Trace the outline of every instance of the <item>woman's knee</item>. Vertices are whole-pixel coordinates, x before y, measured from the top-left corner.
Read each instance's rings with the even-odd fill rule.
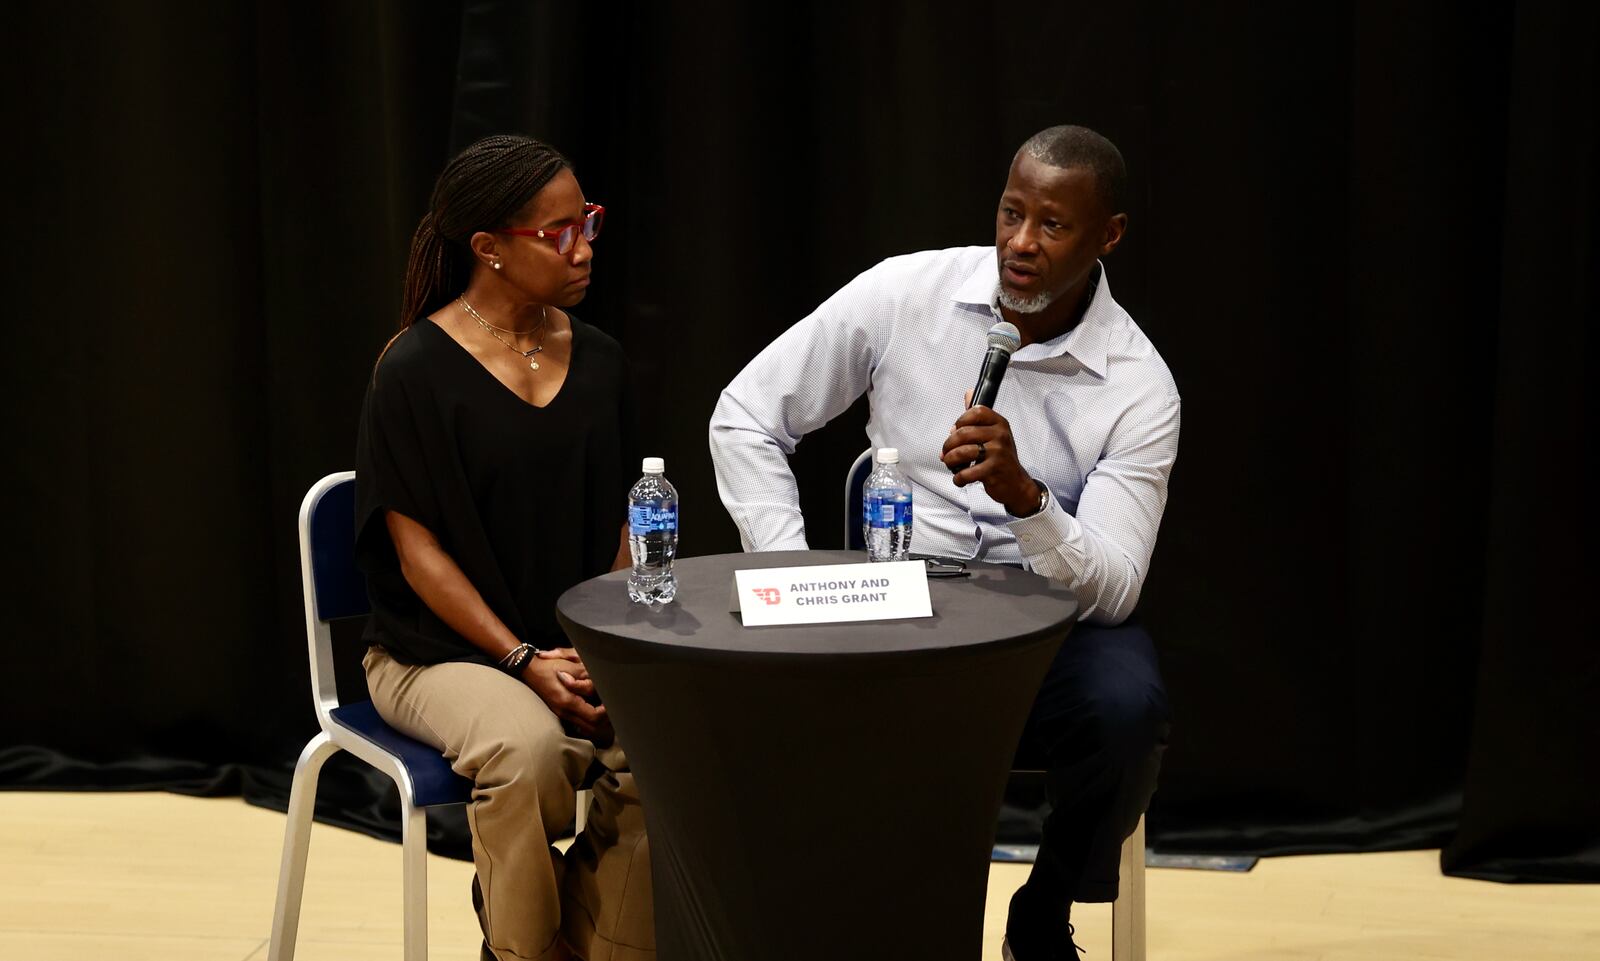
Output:
[[[477,764],[472,776],[481,790],[492,790],[503,786],[516,793],[572,792],[575,777],[579,777],[588,764],[581,756],[584,742],[568,737],[558,722],[552,717],[549,723],[496,724],[496,729],[475,749]]]

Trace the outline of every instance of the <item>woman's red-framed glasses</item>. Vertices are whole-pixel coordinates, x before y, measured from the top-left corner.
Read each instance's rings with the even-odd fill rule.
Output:
[[[501,228],[497,233],[531,237],[554,241],[558,253],[564,255],[570,252],[575,243],[580,230],[585,239],[592,242],[597,238],[604,220],[605,208],[597,204],[585,204],[583,218],[562,224],[544,228]]]

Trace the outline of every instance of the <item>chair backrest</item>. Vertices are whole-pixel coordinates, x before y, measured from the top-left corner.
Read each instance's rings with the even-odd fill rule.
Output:
[[[856,550],[866,549],[862,526],[863,511],[862,496],[865,483],[872,470],[874,449],[869,447],[857,457],[848,472],[845,483],[845,544],[847,549]]]
[[[364,575],[355,566],[354,471],[326,475],[309,489],[302,503],[299,516],[299,534],[304,602],[313,697],[321,720],[327,721],[326,712],[339,705],[333,660],[331,621],[368,614],[370,607]]]
[[[329,621],[371,613],[364,575],[355,566],[354,496],[355,488],[353,472],[343,472],[324,479],[333,483],[314,487],[315,500],[310,503],[308,516],[311,572],[316,612],[320,620]]]

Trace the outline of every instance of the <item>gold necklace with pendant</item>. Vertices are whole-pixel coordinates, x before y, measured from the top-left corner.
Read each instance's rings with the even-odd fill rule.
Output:
[[[541,319],[538,326],[539,334],[539,343],[529,350],[523,350],[501,337],[496,331],[505,329],[490,324],[462,297],[458,295],[458,302],[481,327],[498,341],[528,361],[531,370],[537,371],[541,368],[535,356],[542,351],[548,308],[541,304]]]

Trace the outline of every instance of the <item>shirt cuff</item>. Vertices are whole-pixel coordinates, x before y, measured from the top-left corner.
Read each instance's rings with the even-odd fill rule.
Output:
[[[1044,510],[1027,517],[1009,520],[1006,524],[1017,539],[1019,551],[1029,563],[1030,568],[1037,569],[1038,565],[1034,563],[1037,559],[1058,557],[1060,548],[1071,540],[1078,531],[1078,521],[1061,506],[1058,498],[1052,493]],[[1059,565],[1045,565],[1051,567]]]

